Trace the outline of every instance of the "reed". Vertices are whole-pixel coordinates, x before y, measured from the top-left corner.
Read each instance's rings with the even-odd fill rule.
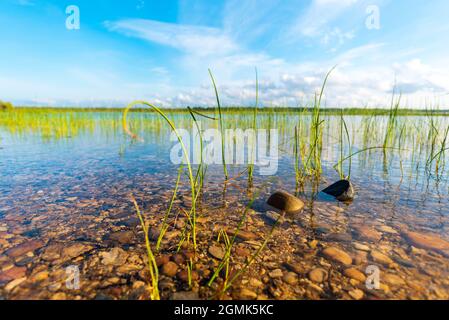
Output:
[[[192,203],[190,215],[192,227],[192,231],[193,245],[195,252],[197,248],[196,235],[196,188],[195,177],[193,174],[192,166],[190,161],[189,154],[181,137],[176,128],[174,124],[161,109],[147,102],[143,101],[136,101],[129,104],[124,110],[123,115],[122,123],[124,131],[134,139],[138,138],[138,136],[130,131],[127,121],[127,115],[130,109],[136,105],[144,105],[149,107],[156,111],[166,122],[171,129],[175,134],[181,146],[187,166],[189,179],[190,183]]]
[[[131,194],[131,199],[135,207],[142,228],[144,233],[146,249],[147,251],[148,265],[148,269],[150,273],[151,281],[151,291],[150,296],[151,300],[160,300],[160,296],[158,287],[159,277],[159,273],[156,261],[151,246],[149,239],[149,232],[144,220],[144,218],[134,197]]]
[[[212,73],[210,69],[209,68],[209,73],[214,89],[217,104],[219,117],[219,126],[221,134],[221,145],[222,159],[223,167],[225,178],[226,181],[229,177],[226,164],[225,141],[225,130],[223,117],[220,100],[215,80]]]

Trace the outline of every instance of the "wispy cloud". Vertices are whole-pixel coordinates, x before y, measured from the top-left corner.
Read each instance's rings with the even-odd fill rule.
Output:
[[[215,28],[199,26],[182,25],[162,22],[152,20],[136,19],[128,19],[114,22],[105,22],[105,26],[112,31],[116,31],[128,36],[137,38],[171,47],[197,56],[205,56],[220,53],[226,54],[235,51],[238,47],[230,37],[225,34],[222,30]]]

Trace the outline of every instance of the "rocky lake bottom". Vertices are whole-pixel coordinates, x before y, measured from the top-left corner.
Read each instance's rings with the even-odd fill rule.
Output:
[[[187,179],[182,180],[161,248],[155,255],[159,274],[159,288],[161,299],[383,299],[449,299],[449,219],[447,186],[434,180],[421,180],[398,175],[398,168],[392,167],[388,176],[376,163],[369,169],[354,160],[352,178],[357,197],[351,202],[345,203],[313,192],[309,185],[303,190],[296,190],[290,157],[282,156],[276,177],[254,176],[254,187],[248,190],[246,175],[236,179],[223,191],[223,172],[220,166],[209,168],[197,214],[197,251],[193,250],[191,241],[181,241],[188,222],[181,209],[189,210],[192,201]],[[171,198],[177,174],[176,166],[167,164],[165,143],[130,146],[124,154],[119,154],[120,141],[101,139],[72,140],[44,143],[31,139],[18,141],[11,138],[2,143],[0,182],[0,299],[149,299],[151,281],[143,230],[129,195],[135,197],[143,212],[152,244],[157,240],[163,218]],[[246,268],[225,292],[218,295],[223,285],[224,276],[221,272],[212,284],[207,285],[225,253],[224,238],[219,236],[221,230],[232,237],[252,194],[257,196],[238,234],[231,251],[230,274]],[[298,196],[306,205],[301,213],[284,216],[269,234],[280,213],[266,204],[268,198],[275,190],[285,190]],[[319,190],[339,178],[329,163],[325,163]],[[250,265],[245,267],[268,237],[266,244]],[[70,276],[74,272],[80,277],[76,287]],[[231,176],[238,176],[242,168],[231,168]],[[367,285],[373,279],[379,279],[374,288]]]

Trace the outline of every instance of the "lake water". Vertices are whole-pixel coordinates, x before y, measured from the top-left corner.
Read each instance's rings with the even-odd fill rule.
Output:
[[[339,116],[322,116],[321,177],[317,179],[305,178],[301,185],[295,180],[294,133],[298,126],[305,155],[310,148],[311,119],[292,113],[262,113],[258,118],[258,129],[277,129],[279,134],[278,170],[273,175],[259,175],[259,167],[255,168],[253,185],[248,185],[247,165],[228,165],[230,180],[224,189],[223,166],[216,164],[208,165],[198,215],[204,219],[198,229],[199,254],[193,260],[198,277],[190,286],[178,275],[170,276],[161,271],[160,286],[163,298],[171,298],[175,293],[190,292],[203,298],[212,297],[216,287],[205,285],[219,261],[207,252],[217,240],[217,232],[222,228],[236,226],[246,205],[255,196],[255,203],[244,228],[255,237],[239,240],[231,260],[236,270],[244,266],[244,254],[234,253],[237,248],[250,255],[268,235],[272,224],[265,216],[268,207],[264,204],[269,195],[276,190],[286,190],[306,202],[305,210],[277,227],[263,251],[225,294],[233,298],[243,298],[241,287],[248,287],[255,298],[296,299],[356,299],[360,298],[433,299],[449,299],[449,197],[448,172],[443,154],[435,158],[444,139],[444,130],[449,124],[448,119],[441,117],[435,119],[439,132],[432,144],[428,117],[399,117],[387,150],[382,150],[388,117],[345,116],[351,149],[344,133],[343,158],[362,149],[372,148],[351,157],[350,178],[356,190],[356,197],[351,203],[342,203],[317,192],[340,178],[334,167],[341,158],[341,120]],[[176,143],[170,140],[170,131],[154,113],[131,113],[130,126],[143,140],[133,140],[123,132],[120,112],[76,112],[68,114],[55,112],[49,115],[0,116],[0,295],[6,299],[27,298],[47,299],[149,298],[145,284],[150,282],[145,266],[146,257],[143,237],[129,194],[135,195],[151,228],[158,229],[170,201],[178,173],[178,166],[170,161],[170,150]],[[173,258],[186,229],[187,219],[182,210],[190,205],[188,176],[182,174],[179,193],[170,217],[170,228],[159,255]],[[379,267],[381,288],[371,290],[348,269],[356,269],[367,277],[366,268],[373,265]],[[252,125],[251,114],[225,114],[225,127],[246,129]],[[81,288],[66,287],[67,267],[73,265],[80,269]],[[170,113],[178,128],[196,130],[187,113]],[[325,248],[337,248],[352,259],[349,264],[326,253]],[[203,128],[218,128],[218,122],[205,118],[200,120]],[[105,258],[115,247],[121,249],[112,262]],[[309,272],[324,269],[322,282]],[[185,257],[177,262],[179,272],[187,267]],[[189,243],[185,241],[179,252],[190,252]],[[346,176],[349,172],[349,159],[342,164]]]

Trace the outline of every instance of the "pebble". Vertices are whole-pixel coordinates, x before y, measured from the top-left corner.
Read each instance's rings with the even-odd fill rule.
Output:
[[[0,272],[0,284],[2,283],[6,283],[20,278],[25,277],[26,271],[27,269],[24,267],[19,267],[13,266],[13,267],[8,269],[8,270]]]
[[[370,247],[367,245],[356,242],[353,244],[355,249],[362,251],[366,251],[367,252],[371,251]]]
[[[414,246],[422,249],[438,251],[442,251],[449,250],[449,242],[442,239],[436,235],[430,234],[424,234],[408,231],[403,232],[404,238]]]
[[[245,231],[240,229],[236,237],[244,241],[253,240],[255,240],[259,238],[257,235],[251,232]],[[234,236],[235,230],[227,230],[226,232],[228,235],[229,236]]]
[[[178,279],[182,281],[187,283],[189,280],[189,272],[186,270],[181,270],[177,275]],[[194,281],[198,280],[199,278],[199,277],[198,273],[194,270],[192,270],[190,274],[191,280]]]
[[[170,261],[170,257],[167,255],[161,255],[155,258],[157,266],[159,267],[169,262]]]
[[[310,280],[317,283],[321,283],[325,281],[326,280],[328,276],[328,272],[325,270],[321,268],[315,268],[308,273],[308,276]]]
[[[119,231],[111,234],[108,237],[109,240],[115,241],[121,244],[129,244],[134,242],[135,236],[133,231]]]
[[[402,286],[406,284],[404,280],[400,277],[394,274],[390,274],[386,273],[381,275],[381,280],[391,285],[396,286]]]
[[[242,288],[239,290],[238,297],[241,300],[253,300],[257,298],[257,293],[254,292],[249,289],[245,288]]]
[[[358,289],[355,289],[348,292],[348,294],[355,300],[359,300],[363,299],[364,295],[364,292],[362,290]]]
[[[386,255],[378,251],[374,250],[373,249],[370,253],[370,255],[373,261],[384,265],[389,265],[394,263],[393,260]]]
[[[267,274],[272,278],[281,278],[283,277],[283,273],[281,269],[276,269],[272,271]]]
[[[178,265],[174,262],[170,261],[163,265],[161,270],[162,274],[163,274],[169,277],[174,277],[176,274],[178,269]]]
[[[126,262],[128,255],[123,249],[117,247],[107,252],[102,252],[101,251],[100,256],[102,259],[102,263],[106,265],[117,266],[123,265]]]
[[[208,250],[209,254],[215,258],[221,260],[222,260],[225,255],[225,251],[221,248],[223,247],[215,246],[210,246]]]
[[[344,275],[350,278],[361,282],[365,282],[366,278],[366,277],[362,272],[355,268],[349,268],[344,270]]]
[[[28,278],[24,277],[21,277],[23,278],[19,278],[12,281],[7,284],[4,289],[8,292],[12,290],[16,287],[22,283]]]
[[[296,285],[298,282],[298,275],[297,277],[296,273],[289,271],[291,272],[287,272],[283,277],[283,281],[291,285]]]
[[[29,252],[32,252],[44,246],[44,242],[37,240],[32,240],[25,242],[7,250],[6,250],[5,254],[10,257],[16,258],[17,257],[24,255]]]
[[[249,281],[249,285],[253,287],[261,287],[263,286],[263,282],[255,278],[251,278]]]
[[[76,244],[66,247],[62,249],[62,255],[63,259],[71,259],[79,256],[93,249],[93,247],[91,246],[80,243],[76,243]]]
[[[357,226],[353,226],[353,231],[358,238],[362,240],[374,242],[379,242],[382,237],[382,233],[381,233],[377,231],[372,227],[364,225],[355,225]]]
[[[351,265],[352,263],[352,258],[344,251],[335,247],[328,247],[323,250],[322,253],[325,257],[335,262],[342,263],[340,264],[347,265]]]

